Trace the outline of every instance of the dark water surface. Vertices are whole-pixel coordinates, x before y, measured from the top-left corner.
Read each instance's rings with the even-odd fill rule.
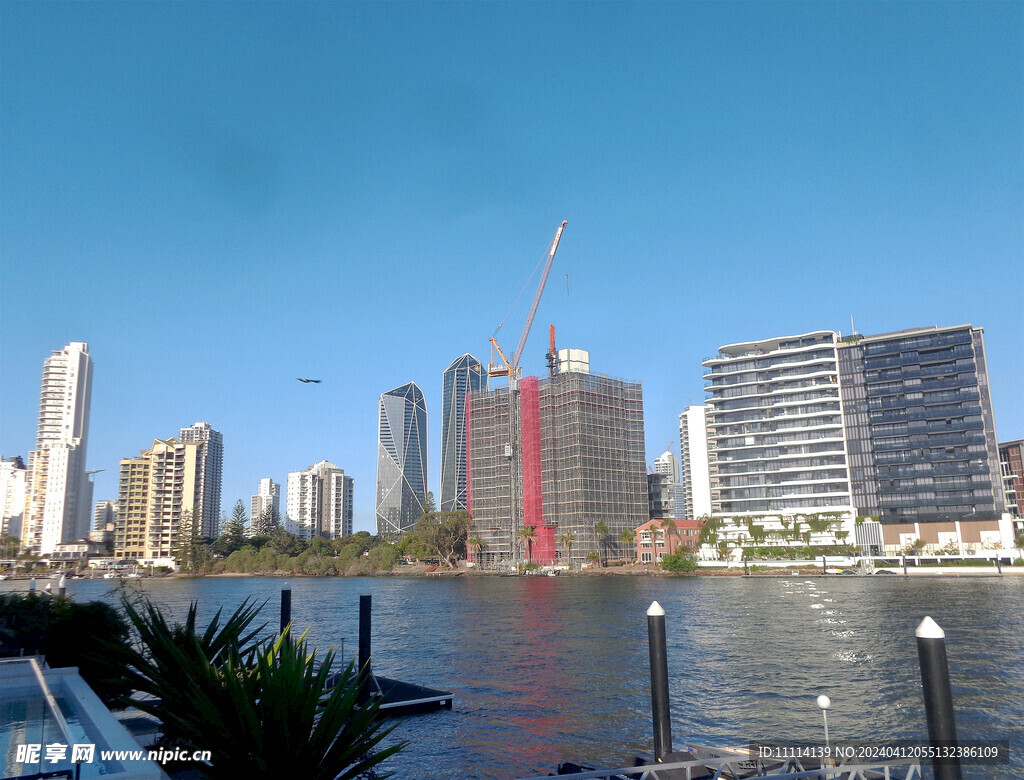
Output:
[[[454,692],[454,710],[403,719],[393,735],[411,744],[385,765],[402,778],[511,778],[553,772],[559,760],[580,759],[619,766],[632,750],[652,750],[646,610],[657,599],[667,611],[673,736],[678,746],[686,737],[723,745],[751,740],[822,740],[822,720],[814,698],[823,692],[833,700],[828,723],[834,740],[927,739],[914,630],[924,615],[931,615],[946,631],[960,739],[1011,741],[1011,766],[968,768],[964,776],[1008,780],[1024,777],[1024,577],[982,578],[650,578],[624,577],[333,578],[292,580],[294,621],[321,648],[345,640],[346,658],[357,651],[359,594],[374,596],[373,657],[378,673]],[[141,585],[154,601],[179,614],[196,598],[204,620],[221,604],[231,611],[246,595],[270,600],[264,615],[276,625],[282,579],[148,579]],[[69,581],[69,593],[79,599],[116,599],[111,581]]]

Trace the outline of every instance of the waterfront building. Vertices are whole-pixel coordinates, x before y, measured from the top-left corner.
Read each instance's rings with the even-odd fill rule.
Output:
[[[192,426],[179,429],[178,441],[186,443],[195,442],[205,445],[198,451],[199,459],[198,467],[199,480],[194,509],[203,538],[215,538],[220,535],[223,461],[223,437],[220,431],[214,430],[208,422],[196,422]]]
[[[591,551],[605,556],[611,551],[621,552],[620,534],[648,519],[644,456],[643,400],[641,384],[589,372],[589,356],[584,350],[559,350],[556,373],[548,378],[524,377],[519,384],[518,402],[510,407],[508,387],[470,394],[468,419],[469,501],[472,520],[471,536],[481,539],[482,546],[472,555],[484,568],[507,565],[524,558],[518,534],[525,525],[536,529],[531,556],[536,563],[568,562],[564,542],[567,535],[573,540],[567,552],[574,564],[582,562]],[[514,453],[510,435],[510,411],[519,419],[521,452]]]
[[[286,514],[286,530],[309,542],[317,536],[329,539],[339,539],[352,535],[353,513],[353,479],[333,463],[324,460],[310,466],[306,470],[288,473],[287,483]]]
[[[1006,511],[1014,518],[1018,520],[1024,518],[1024,440],[1016,440],[999,444],[1001,474],[1003,478],[1004,496],[1006,504]],[[1024,530],[1023,524],[1017,522],[1018,530]]]
[[[654,473],[664,475],[663,485],[659,487],[659,491],[664,495],[664,509],[659,513],[651,514],[651,518],[673,519],[686,517],[685,492],[680,480],[679,461],[669,448],[654,461]],[[651,491],[651,485],[649,479],[649,496]]]
[[[61,350],[55,351],[44,361],[41,388],[36,446],[29,456],[28,491],[21,535],[23,549],[46,556],[60,543],[84,537],[88,533],[91,507],[85,499],[86,483],[86,463],[92,378],[92,361],[85,342],[71,342]]]
[[[249,525],[250,529],[267,522],[279,522],[281,517],[280,508],[280,484],[275,482],[270,478],[262,478],[258,485],[257,493],[251,496],[250,504]]]
[[[486,385],[486,380],[480,360],[467,353],[453,361],[443,373],[443,388],[440,510],[446,512],[466,510],[466,397],[468,393],[481,391]]]
[[[635,561],[641,563],[661,562],[663,556],[674,554],[681,550],[692,553],[697,549],[702,522],[694,520],[674,520],[668,525],[664,519],[652,519],[634,529],[635,537]]]
[[[117,502],[114,500],[97,501],[94,506],[92,530],[99,531],[113,530],[116,525],[117,515]]]
[[[719,538],[730,543],[742,543],[746,538],[759,535],[762,528],[781,533],[790,522],[795,533],[800,522],[812,542],[830,542],[849,536],[854,526],[855,511],[852,502],[846,456],[836,348],[838,334],[828,329],[803,334],[736,343],[721,347],[717,355],[704,361],[707,398],[706,424],[712,516],[726,521]],[[808,517],[816,520],[813,540]],[[828,520],[828,527],[816,526]]]
[[[855,334],[837,344],[851,472],[852,499],[860,515],[880,523],[885,547],[904,547],[920,538],[926,545],[958,552],[981,548],[1012,547],[1012,527],[1005,505],[982,329],[968,324],[949,327],[926,327],[868,336]]]
[[[20,540],[26,500],[28,471],[21,457],[17,456],[6,458],[0,456],[0,537],[13,536]]]
[[[674,498],[672,490],[674,486],[669,480],[668,474],[654,472],[647,474],[648,514],[650,519],[674,519]]]
[[[155,441],[150,449],[141,451],[139,457],[120,460],[120,469],[117,522],[114,535],[114,556],[120,560],[137,560],[142,565],[175,567],[174,559],[181,531],[190,532],[192,528],[198,529],[200,520],[196,508],[202,494],[203,480],[203,453],[206,443],[202,441],[182,442],[172,438]]]
[[[416,384],[410,382],[380,395],[375,512],[378,535],[392,536],[408,531],[423,514],[427,492],[427,411],[423,393]]]
[[[704,405],[690,405],[679,417],[680,445],[680,478],[683,496],[683,509],[679,517],[692,519],[711,515],[711,500],[706,429],[706,414],[708,407]]]

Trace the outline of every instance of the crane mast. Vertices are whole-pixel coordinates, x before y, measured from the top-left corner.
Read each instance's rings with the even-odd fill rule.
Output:
[[[516,349],[508,360],[493,335],[490,339],[491,349],[491,361],[488,367],[488,377],[508,376],[508,441],[505,446],[505,455],[509,465],[508,479],[509,491],[509,512],[510,524],[508,541],[513,565],[517,560],[517,541],[516,534],[523,522],[522,492],[523,482],[521,451],[522,437],[519,383],[522,373],[520,365],[528,338],[553,262],[563,231],[568,221],[562,221],[549,248],[547,258],[533,300]],[[494,362],[495,350],[502,361],[500,365]],[[554,332],[552,326],[551,334],[552,346]]]

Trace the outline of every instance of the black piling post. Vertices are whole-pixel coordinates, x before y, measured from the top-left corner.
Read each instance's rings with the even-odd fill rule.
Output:
[[[929,617],[925,617],[916,630],[916,635],[921,671],[924,700],[930,744],[941,752],[957,745],[954,711],[945,644],[944,631]],[[935,780],[962,780],[960,760],[955,756],[948,758],[933,758],[932,763]]]
[[[671,726],[670,717],[667,660],[667,648],[664,610],[656,600],[647,611],[648,623],[652,708],[655,759],[659,762],[672,751]]]
[[[906,559],[906,555],[902,555],[902,566],[904,575],[908,574]]]
[[[826,559],[824,555],[822,557],[822,564],[823,574],[827,574]]]
[[[997,566],[998,574],[1002,574],[1001,558],[997,557],[996,557],[995,561]]]
[[[745,575],[749,575],[749,568],[747,559],[744,557],[743,561],[744,563],[744,571]]]
[[[371,671],[371,633],[372,611],[372,595],[360,595],[359,602],[359,627],[358,650],[358,663],[357,674],[361,676],[365,674],[368,678]],[[368,698],[370,689],[368,679],[366,684],[360,690],[360,700],[364,701]]]
[[[291,622],[291,600],[292,592],[289,584],[286,582],[280,593],[280,633],[283,634],[286,628]]]

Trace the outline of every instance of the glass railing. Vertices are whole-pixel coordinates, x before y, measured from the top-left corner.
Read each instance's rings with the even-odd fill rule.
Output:
[[[37,695],[29,695],[32,704],[41,703],[38,718],[26,716],[25,727],[25,752],[15,754],[14,760],[8,755],[5,776],[11,780],[30,777],[65,778],[76,780],[80,777],[82,758],[67,754],[68,750],[81,741],[74,736],[68,723],[45,679],[42,668],[36,658],[3,659],[0,664],[28,665],[38,687]],[[66,747],[63,757],[57,758],[48,749],[53,745]],[[39,742],[32,742],[34,734],[38,733]],[[30,752],[27,748],[37,746],[41,749]],[[13,770],[20,773],[15,775],[10,774]]]

